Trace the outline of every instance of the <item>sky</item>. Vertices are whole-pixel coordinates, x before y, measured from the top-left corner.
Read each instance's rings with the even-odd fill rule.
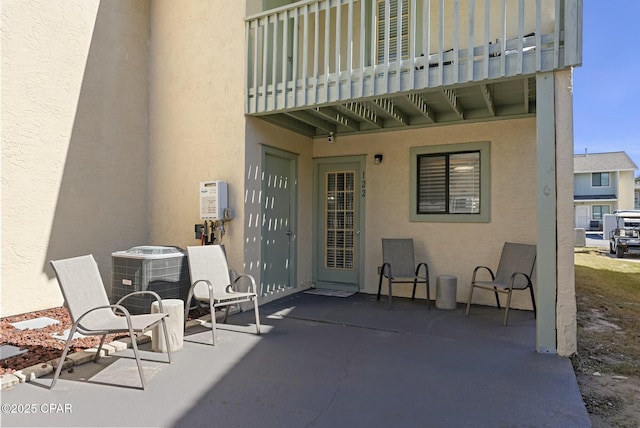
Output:
[[[640,7],[640,0],[583,0],[583,57],[582,66],[574,70],[573,82],[574,110],[574,153],[581,154],[587,151],[593,153],[625,151],[640,169],[640,51],[640,33],[637,29]],[[635,176],[640,176],[640,170],[636,170]]]

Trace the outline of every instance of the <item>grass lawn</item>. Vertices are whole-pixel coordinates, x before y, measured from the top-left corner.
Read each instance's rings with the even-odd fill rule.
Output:
[[[578,319],[581,328],[577,346],[588,346],[591,356],[602,356],[601,370],[636,376],[640,376],[640,262],[637,257],[631,260],[613,258],[602,252],[594,249],[576,251],[575,260],[577,304],[580,315]],[[616,355],[614,359],[604,358],[612,353]]]
[[[575,280],[577,305],[578,339],[577,353],[572,359],[579,385],[594,427],[615,426],[640,427],[640,406],[637,401],[640,396],[640,257],[636,256],[620,259],[610,256],[607,249],[582,248],[575,251]]]

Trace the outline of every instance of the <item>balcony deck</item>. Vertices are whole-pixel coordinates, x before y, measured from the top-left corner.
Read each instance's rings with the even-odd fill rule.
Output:
[[[377,0],[306,0],[246,18],[247,61],[245,114],[257,116],[311,137],[335,133],[365,132],[471,121],[527,116],[535,113],[535,74],[578,66],[581,62],[581,0]]]

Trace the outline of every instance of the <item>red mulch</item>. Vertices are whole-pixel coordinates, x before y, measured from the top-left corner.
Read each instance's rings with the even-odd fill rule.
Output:
[[[51,334],[61,334],[72,326],[72,322],[66,307],[55,308],[7,317],[0,319],[0,344],[9,344],[29,352],[12,357],[0,360],[0,375],[17,371],[37,364],[41,364],[60,357],[64,348],[65,342],[51,337]],[[14,328],[11,323],[33,319],[40,317],[46,317],[58,320],[60,323],[43,328],[33,330],[29,329],[21,330]],[[90,337],[75,339],[72,343],[70,353],[98,346],[100,341],[100,336],[88,336]],[[104,343],[108,343],[118,338],[128,336],[128,334],[109,334]],[[190,319],[201,315],[201,310],[196,310],[194,316],[189,316]]]

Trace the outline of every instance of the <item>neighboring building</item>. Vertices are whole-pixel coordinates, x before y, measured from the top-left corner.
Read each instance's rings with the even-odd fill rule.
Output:
[[[638,168],[628,155],[624,152],[611,152],[609,153],[587,153],[580,155],[574,155],[574,191],[575,227],[590,230],[602,230],[603,215],[612,213],[618,210],[629,210],[634,209],[634,173]]]
[[[640,210],[640,177],[636,177],[634,181],[635,182],[634,187],[634,209],[636,210]]]
[[[437,274],[450,273],[458,275],[458,301],[466,301],[473,268],[478,265],[496,266],[504,240],[536,244],[537,351],[568,355],[576,351],[576,311],[573,257],[573,175],[572,68],[581,65],[582,0],[491,1],[407,0],[263,0],[138,0],[33,0],[2,3],[2,314],[9,315],[63,304],[49,261],[93,252],[109,287],[111,279],[111,253],[144,244],[195,246],[194,225],[199,223],[199,183],[208,180],[226,180],[234,219],[225,223],[224,242],[231,266],[256,276],[263,303],[310,287],[337,287],[375,294],[382,237],[414,237],[417,258],[428,261],[433,285]],[[526,292],[513,298],[513,307],[532,308]],[[478,293],[476,303],[495,304],[491,293]]]

